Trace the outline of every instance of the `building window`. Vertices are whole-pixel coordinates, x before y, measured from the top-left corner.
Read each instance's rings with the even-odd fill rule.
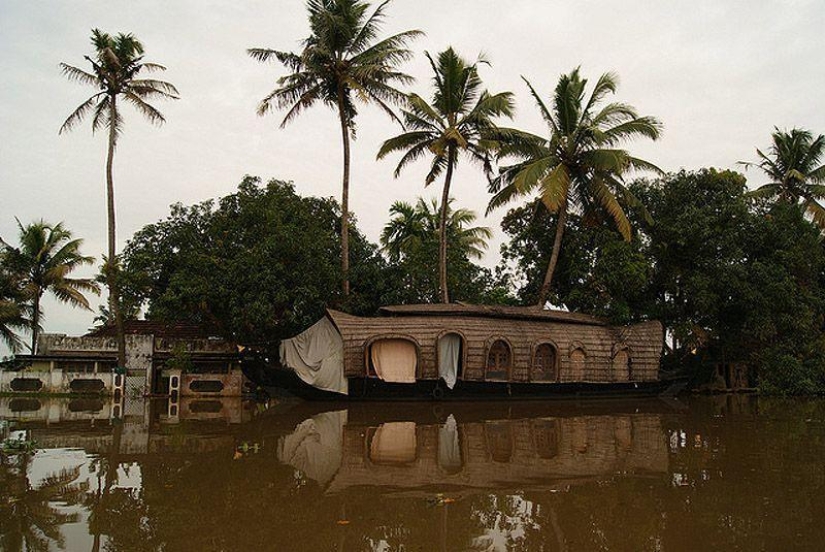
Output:
[[[586,356],[585,351],[581,348],[576,348],[570,352],[569,358],[570,360],[571,377],[573,381],[583,381],[584,379],[586,360]]]
[[[552,344],[544,343],[538,346],[535,352],[533,361],[532,378],[533,381],[557,381],[556,358],[556,349]]]
[[[94,373],[94,361],[88,361],[68,360],[66,361],[57,361],[55,365],[56,369],[66,372],[77,373]]]
[[[495,380],[508,380],[512,363],[512,356],[509,345],[504,340],[497,340],[489,347],[487,358],[486,375],[486,379]]]
[[[632,376],[630,364],[630,358],[627,349],[621,349],[614,354],[613,361],[614,381],[632,381]]]

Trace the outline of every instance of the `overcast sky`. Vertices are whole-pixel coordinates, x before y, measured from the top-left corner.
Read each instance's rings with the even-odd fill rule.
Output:
[[[92,135],[89,123],[58,137],[59,125],[93,91],[60,76],[59,61],[87,68],[83,55],[92,54],[89,33],[94,26],[110,33],[131,32],[145,45],[146,59],[169,67],[163,78],[180,88],[180,101],[155,103],[168,119],[164,127],[154,127],[127,107],[125,131],[114,159],[119,249],[136,229],[165,217],[172,202],[192,203],[232,193],[245,174],[295,181],[298,193],[340,197],[341,139],[335,113],[321,106],[304,114],[282,131],[278,114],[258,118],[254,108],[283,72],[278,66],[258,64],[244,53],[251,46],[297,51],[308,31],[303,0],[260,1],[0,0],[0,236],[16,244],[16,217],[25,223],[38,219],[61,221],[85,242],[83,252],[99,257],[105,249],[105,134]],[[516,95],[518,112],[514,125],[540,134],[545,130],[519,76],[524,75],[547,98],[560,74],[579,66],[592,83],[603,71],[616,71],[621,78],[617,99],[634,105],[642,114],[657,116],[664,124],[664,137],[656,143],[633,143],[631,151],[669,171],[707,167],[736,168],[736,161],[755,159],[755,147],[768,147],[772,128],[802,127],[825,133],[825,70],[825,3],[821,0],[566,1],[544,0],[396,0],[387,8],[386,34],[420,28],[427,34],[412,45],[417,57],[404,68],[418,80],[410,89],[429,97],[430,75],[423,51],[437,52],[451,45],[469,59],[483,52],[493,65],[480,70],[489,91],[512,90]],[[425,164],[410,167],[397,181],[392,175],[397,158],[376,162],[374,156],[381,142],[399,130],[375,108],[364,107],[358,119],[358,139],[353,145],[351,207],[368,237],[376,242],[393,200],[438,195],[437,186],[424,190]],[[483,213],[488,198],[483,177],[475,167],[463,163],[452,186],[459,205]],[[80,333],[90,326],[94,315],[45,302],[45,331]],[[500,212],[482,221],[495,229],[497,238],[484,264],[494,265],[498,258]],[[753,170],[747,174],[751,187],[764,182]]]

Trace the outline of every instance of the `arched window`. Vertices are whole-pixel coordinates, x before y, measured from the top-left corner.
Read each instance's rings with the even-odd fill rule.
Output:
[[[583,381],[584,379],[586,360],[586,353],[580,346],[571,351],[569,357],[570,361],[571,377],[573,381]]]
[[[630,357],[627,348],[622,348],[615,353],[613,357],[613,367],[614,381],[632,381],[632,376],[630,364]]]
[[[512,356],[509,345],[503,340],[498,339],[488,349],[486,372],[486,379],[497,380],[508,380],[512,363]]]
[[[383,338],[376,340],[370,344],[367,350],[367,375],[382,379],[387,382],[406,383],[414,383],[416,379],[416,372],[418,361],[418,353],[416,345],[411,341],[401,338]]]
[[[556,347],[549,343],[542,343],[536,349],[533,360],[532,372],[531,377],[532,381],[557,381]]]
[[[452,389],[458,379],[462,378],[463,364],[463,339],[461,335],[457,333],[450,332],[443,335],[437,340],[437,350],[438,372],[440,378],[443,378],[448,387]]]

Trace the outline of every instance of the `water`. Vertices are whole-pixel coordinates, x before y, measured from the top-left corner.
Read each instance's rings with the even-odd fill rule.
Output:
[[[823,550],[825,542],[825,400],[792,401],[720,396],[671,401],[459,404],[442,403],[337,405],[304,403],[260,405],[239,400],[185,401],[175,409],[163,401],[127,404],[118,420],[119,407],[95,400],[0,399],[0,428],[6,435],[38,441],[36,454],[6,456],[0,464],[0,550],[65,550],[504,551],[566,551]]]

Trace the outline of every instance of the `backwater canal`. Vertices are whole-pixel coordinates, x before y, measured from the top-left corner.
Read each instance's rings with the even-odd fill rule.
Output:
[[[825,550],[825,400],[787,400],[740,396],[704,396],[670,400],[584,402],[329,404],[295,402],[262,404],[235,400],[182,401],[174,410],[164,401],[131,402],[119,413],[104,399],[0,398],[0,430],[6,438],[37,441],[35,453],[0,456],[0,550],[215,551],[584,551]]]

